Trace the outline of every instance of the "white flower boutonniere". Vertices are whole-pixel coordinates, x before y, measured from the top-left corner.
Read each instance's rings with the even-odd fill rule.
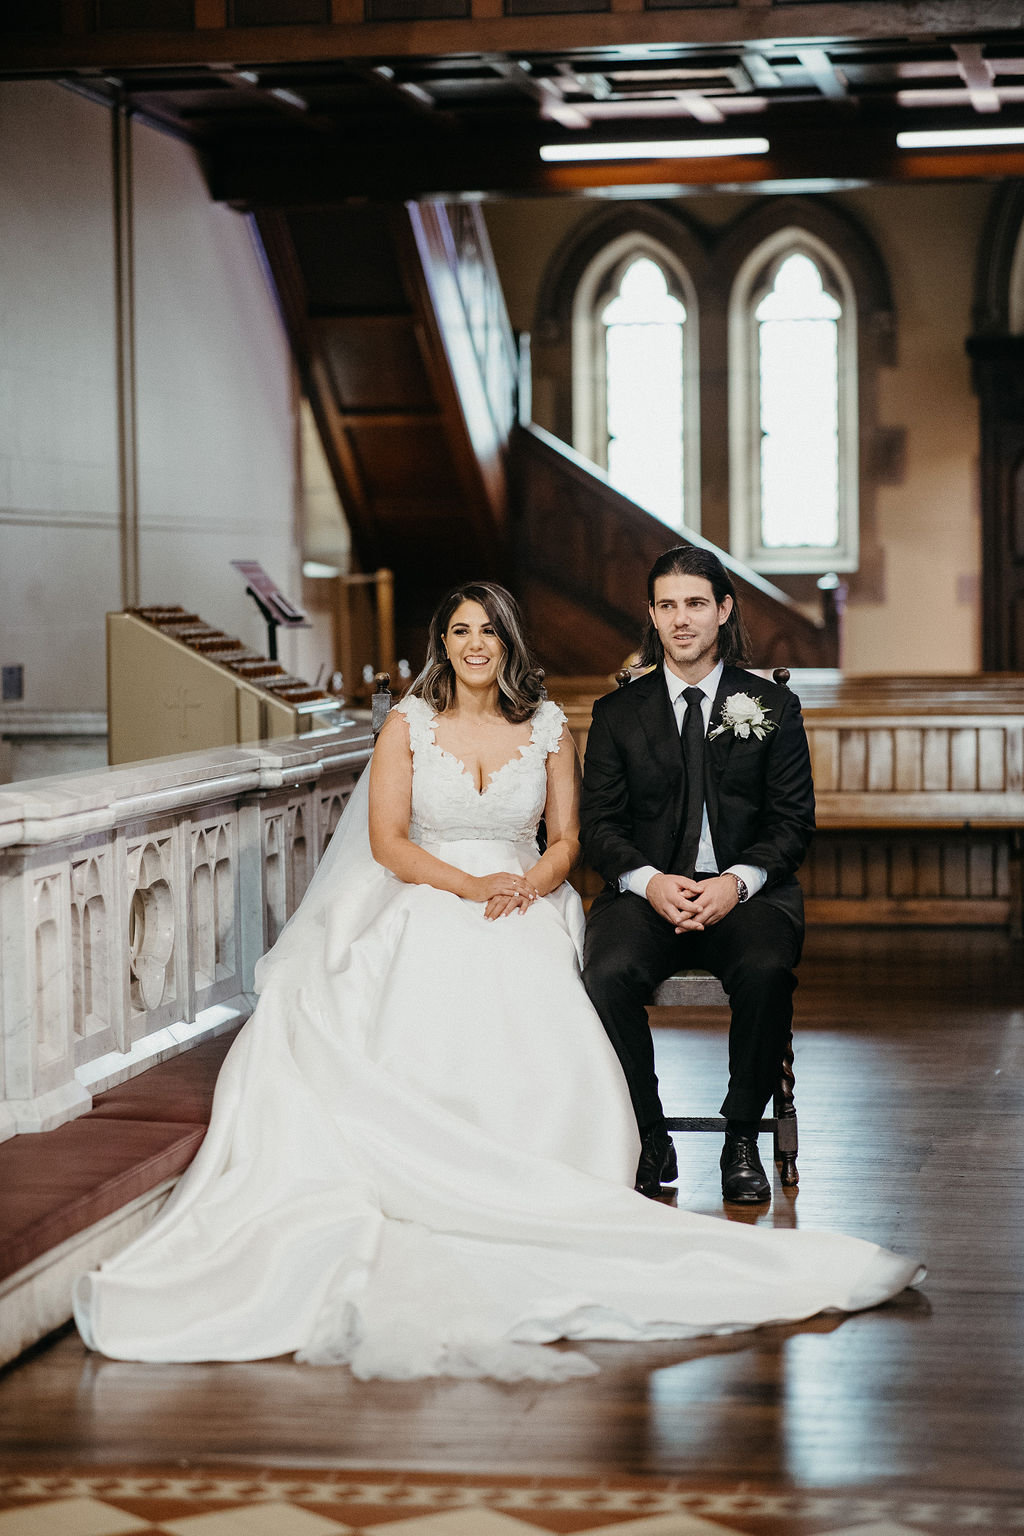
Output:
[[[746,739],[752,734],[761,740],[776,727],[776,722],[769,720],[761,700],[742,693],[735,693],[725,698],[721,713],[722,723],[708,734],[710,740],[729,730],[739,739]]]

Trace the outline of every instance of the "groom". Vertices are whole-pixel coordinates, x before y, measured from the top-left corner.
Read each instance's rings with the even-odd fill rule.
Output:
[[[803,934],[803,899],[795,877],[814,830],[814,800],[809,755],[797,698],[787,690],[739,668],[746,644],[732,581],[716,555],[704,549],[681,545],[658,558],[648,578],[649,620],[639,659],[655,669],[595,704],[585,759],[581,814],[584,857],[608,882],[588,914],[583,981],[623,1065],[643,1141],[635,1188],[655,1198],[663,1181],[677,1177],[676,1157],[659,1097],[652,1037],[645,1008],[658,984],[679,968],[704,968],[720,978],[730,998],[729,1087],[722,1109],[727,1128],[721,1161],[723,1196],[729,1202],[760,1203],[770,1199],[770,1187],[757,1150],[757,1126],[777,1083],[792,1020],[792,997]]]

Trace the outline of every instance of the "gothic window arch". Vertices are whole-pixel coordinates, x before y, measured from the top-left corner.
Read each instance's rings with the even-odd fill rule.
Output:
[[[701,224],[688,209],[642,201],[593,212],[573,228],[549,260],[540,286],[531,343],[533,398],[538,424],[607,468],[607,404],[599,317],[616,296],[629,261],[648,256],[665,274],[666,292],[686,309],[683,355],[683,534],[696,532],[777,580],[798,602],[815,602],[814,578],[830,571],[855,572],[859,596],[880,595],[885,574],[876,521],[879,487],[900,482],[905,466],[905,434],[899,422],[883,425],[879,418],[880,371],[896,361],[897,323],[885,263],[870,234],[851,210],[824,197],[775,196],[757,199],[734,217]],[[819,275],[822,310],[837,304],[840,313],[807,316],[812,321],[833,320],[836,340],[840,538],[827,546],[761,550],[760,524],[751,525],[752,484],[760,488],[761,425],[756,310],[772,291],[787,254],[805,256]]]
[[[698,298],[694,284],[678,254],[649,234],[635,229],[618,235],[598,250],[585,267],[576,286],[572,306],[573,445],[606,471],[615,487],[673,527],[700,527]]]
[[[733,552],[760,571],[780,573],[853,571],[859,560],[859,405],[857,296],[842,259],[821,238],[801,226],[778,229],[749,253],[735,275],[729,305],[730,541]]]

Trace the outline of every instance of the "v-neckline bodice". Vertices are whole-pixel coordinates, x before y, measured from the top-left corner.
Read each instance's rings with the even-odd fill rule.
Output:
[[[438,716],[434,713],[427,724],[430,744],[443,758],[453,764],[460,778],[464,780],[473,794],[479,799],[483,799],[495,785],[499,777],[508,769],[524,760],[525,754],[535,741],[536,715],[531,726],[531,732],[529,740],[517,748],[516,753],[488,775],[487,781],[482,788],[478,788],[472,775],[462,760],[453,753],[442,747],[436,740],[436,723]]]

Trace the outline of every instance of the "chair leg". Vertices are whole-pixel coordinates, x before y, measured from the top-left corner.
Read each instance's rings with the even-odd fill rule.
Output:
[[[797,1168],[798,1140],[798,1125],[793,1093],[795,1082],[792,1032],[790,1032],[783,1058],[779,1084],[774,1097],[774,1109],[776,1120],[774,1139],[774,1159],[780,1170],[783,1187],[794,1187],[800,1182]]]

